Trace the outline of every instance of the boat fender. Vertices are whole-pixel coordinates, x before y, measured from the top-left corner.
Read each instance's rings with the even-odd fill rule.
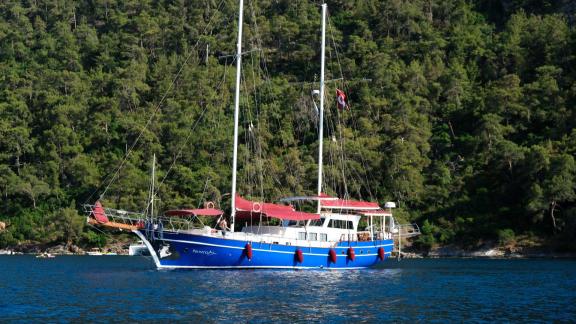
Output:
[[[253,254],[252,247],[250,243],[247,243],[245,246],[245,254],[249,261],[251,261]]]
[[[331,263],[336,263],[337,258],[337,254],[335,250],[334,249],[330,249],[329,254],[329,259]]]
[[[383,247],[380,247],[378,250],[378,256],[380,260],[384,260],[385,258],[385,252]]]
[[[353,261],[355,260],[355,252],[353,248],[351,247],[349,247],[347,251],[347,255],[350,260]]]
[[[297,249],[295,253],[295,258],[298,263],[303,263],[303,259],[304,259],[302,250],[301,249]]]

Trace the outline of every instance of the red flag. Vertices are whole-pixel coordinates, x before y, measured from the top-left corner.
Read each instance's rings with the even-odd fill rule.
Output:
[[[342,110],[345,109],[350,109],[350,108],[347,101],[347,97],[345,93],[341,90],[340,89],[336,89],[337,100],[337,104],[338,108]]]

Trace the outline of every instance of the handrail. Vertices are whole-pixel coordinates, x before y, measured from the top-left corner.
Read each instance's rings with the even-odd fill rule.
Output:
[[[397,224],[394,229],[398,229],[394,235],[394,236],[399,237],[406,237],[406,238],[420,235],[421,233],[420,229],[418,225],[414,223],[415,224]]]

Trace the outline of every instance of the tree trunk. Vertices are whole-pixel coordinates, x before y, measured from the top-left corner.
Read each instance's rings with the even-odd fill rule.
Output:
[[[551,203],[550,214],[552,222],[553,228],[553,233],[556,234],[557,232],[557,227],[556,220],[554,215],[555,209],[557,204],[556,201],[552,201]]]

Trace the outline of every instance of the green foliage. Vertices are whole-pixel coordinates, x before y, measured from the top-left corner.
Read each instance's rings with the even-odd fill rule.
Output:
[[[439,231],[438,227],[433,225],[426,219],[422,224],[420,228],[422,234],[417,238],[416,243],[425,249],[429,249],[435,246],[437,242],[435,236],[435,234]]]
[[[106,235],[102,233],[97,233],[91,230],[89,230],[82,234],[82,242],[84,245],[97,247],[102,248],[106,245],[107,240],[106,239]]]
[[[382,202],[395,200],[403,208],[398,217],[422,224],[423,235],[417,241],[424,247],[455,242],[469,244],[482,239],[513,233],[533,232],[540,236],[573,237],[576,205],[576,112],[576,32],[573,26],[574,12],[560,1],[364,1],[330,1],[326,79],[345,79],[327,83],[325,140],[325,192]],[[91,1],[47,0],[42,2],[9,0],[0,4],[0,214],[12,225],[0,235],[0,246],[22,241],[103,244],[105,237],[83,229],[75,209],[104,193],[104,202],[111,207],[144,210],[147,195],[149,162],[153,152],[158,158],[160,208],[201,205],[207,199],[226,209],[230,179],[234,66],[230,55],[235,49],[237,2],[191,1]],[[247,1],[244,50],[260,49],[243,56],[239,190],[243,195],[276,199],[287,194],[314,194],[316,186],[317,118],[308,93],[316,87],[300,81],[318,80],[319,10],[313,1]],[[337,111],[333,94],[336,87],[344,89],[350,98],[351,111]]]
[[[54,235],[56,237],[49,241],[64,242],[68,245],[72,244],[76,244],[80,241],[85,222],[84,218],[80,216],[75,208],[68,207],[55,211],[47,220],[47,224],[45,225],[46,237],[50,234]]]
[[[498,230],[497,234],[499,243],[504,246],[507,245],[511,244],[515,242],[515,234],[513,230],[511,229],[500,229],[502,230]]]

